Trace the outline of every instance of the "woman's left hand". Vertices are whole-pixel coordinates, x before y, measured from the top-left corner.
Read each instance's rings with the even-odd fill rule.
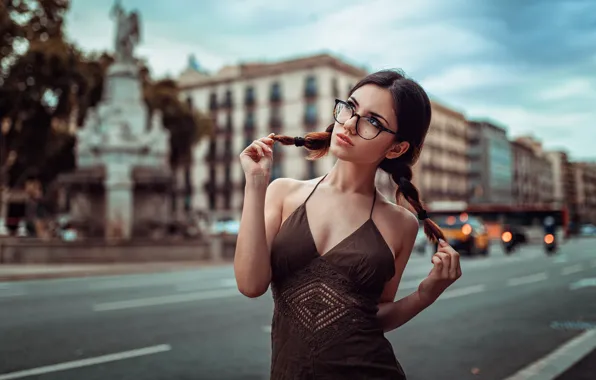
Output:
[[[420,296],[426,303],[430,304],[436,300],[448,287],[461,277],[462,273],[460,266],[459,253],[443,240],[439,240],[438,249],[431,259],[433,266],[427,278],[422,281],[418,289]]]

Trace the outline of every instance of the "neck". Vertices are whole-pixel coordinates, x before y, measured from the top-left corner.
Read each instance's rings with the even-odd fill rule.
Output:
[[[375,190],[375,177],[377,169],[376,165],[366,164],[356,164],[351,162],[343,161],[338,159],[333,167],[326,177],[325,181],[329,185],[343,192],[369,194],[373,194]]]

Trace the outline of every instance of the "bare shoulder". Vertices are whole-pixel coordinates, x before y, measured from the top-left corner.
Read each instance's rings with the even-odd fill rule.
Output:
[[[278,195],[284,197],[289,195],[301,189],[311,187],[314,180],[299,180],[291,178],[287,178],[278,178],[274,180],[270,183],[268,187],[268,191],[272,194]]]
[[[299,205],[303,203],[306,198],[314,188],[320,179],[321,178],[316,178],[308,180],[299,180],[291,178],[278,178],[271,182],[267,191],[268,198],[274,202],[277,202],[281,206],[284,219],[296,209]]]
[[[396,255],[406,246],[410,245],[415,239],[419,226],[419,222],[417,216],[407,209],[388,200],[384,196],[380,196],[375,207],[375,223],[388,244]]]

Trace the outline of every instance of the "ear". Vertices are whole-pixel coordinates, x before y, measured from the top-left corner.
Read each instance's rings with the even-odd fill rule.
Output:
[[[390,150],[386,153],[385,158],[390,159],[394,159],[399,157],[405,153],[406,153],[410,146],[409,142],[404,141],[399,143],[394,144]]]

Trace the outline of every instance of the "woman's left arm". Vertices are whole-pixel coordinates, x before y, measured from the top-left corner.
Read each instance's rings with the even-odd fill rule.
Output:
[[[414,223],[406,223],[408,228],[404,228],[404,239],[401,245],[401,249],[396,253],[395,266],[395,275],[386,285],[382,294],[377,315],[385,332],[396,329],[410,320],[430,305],[443,293],[445,289],[461,277],[461,271],[458,253],[444,241],[440,241],[438,251],[430,258],[433,265],[427,278],[423,280],[415,292],[395,302],[398,286],[413,248],[418,228],[418,224],[416,220]]]

